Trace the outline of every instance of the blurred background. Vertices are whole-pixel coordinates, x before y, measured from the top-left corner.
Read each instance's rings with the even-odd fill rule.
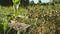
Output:
[[[11,23],[11,20],[13,20],[20,23],[29,24],[30,26],[30,27],[20,32],[20,34],[60,34],[60,0],[0,0],[0,34],[17,34],[18,30],[16,30],[12,28],[10,30],[10,27],[8,27],[8,23]],[[19,28],[20,26],[19,27],[17,26],[15,27]],[[18,16],[21,15],[21,17]],[[25,17],[22,17],[23,16]],[[13,25],[13,24],[12,23],[12,25]],[[11,25],[10,24],[10,26],[11,26]],[[15,26],[15,25],[14,24],[14,26]]]

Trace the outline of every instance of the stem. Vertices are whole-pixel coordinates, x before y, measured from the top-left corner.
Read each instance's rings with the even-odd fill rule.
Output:
[[[18,30],[17,34],[20,34],[20,31]]]
[[[5,34],[5,30],[4,33]]]
[[[13,16],[14,14],[15,18],[18,16],[18,11],[17,7],[16,9],[17,5],[13,5],[14,12]]]

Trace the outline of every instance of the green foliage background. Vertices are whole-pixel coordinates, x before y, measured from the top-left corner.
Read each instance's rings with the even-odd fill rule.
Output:
[[[20,6],[18,10],[18,15],[30,16],[29,17],[27,20],[26,18],[20,19],[19,20],[20,23],[25,23],[31,25],[28,31],[29,32],[25,32],[23,31],[24,34],[56,34],[60,34],[60,4],[58,3],[53,4],[47,3],[49,4],[44,4],[40,5],[42,4],[38,5],[40,4],[30,6],[32,5],[30,5],[29,4],[28,9],[26,9]],[[8,7],[0,6],[0,34],[5,34],[3,33],[5,29],[6,31],[7,28],[7,23],[9,23],[9,20],[15,19],[18,21],[18,19],[10,16],[6,16],[9,15],[11,15],[15,13],[13,12],[14,10],[12,6]],[[12,18],[13,19],[11,19],[11,18]],[[6,24],[5,25],[5,23],[6,23]],[[3,27],[4,27],[4,28],[3,29]],[[6,33],[7,32],[5,32],[5,33]],[[57,33],[57,32],[58,32],[59,33]]]

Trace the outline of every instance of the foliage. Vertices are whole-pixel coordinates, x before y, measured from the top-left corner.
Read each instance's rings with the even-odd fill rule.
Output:
[[[23,31],[23,34],[56,34],[56,33],[59,34],[60,33],[60,4],[54,4],[54,5],[48,4],[48,5],[35,5],[35,6],[28,6],[28,9],[25,9],[25,8],[21,7],[18,9],[18,13],[20,15],[28,16],[28,19],[25,18],[21,18],[19,20],[20,23],[26,23],[26,24],[30,24],[32,26],[28,29],[28,31],[27,30]],[[2,7],[2,6],[0,6],[0,23],[1,25],[0,26],[1,28],[0,28],[0,32],[2,34],[1,31],[3,32],[2,30],[3,30],[2,28],[4,26],[4,30],[8,29],[6,27],[7,25],[6,25],[9,22],[10,19],[6,19],[11,17],[11,18],[14,18],[15,19],[18,20],[17,18],[11,17],[11,16],[9,17],[7,15],[10,15],[13,14],[12,11],[14,10],[13,7]],[[4,23],[4,24],[1,24],[1,23]],[[3,19],[4,18],[4,20]],[[2,26],[2,25],[4,25]],[[58,33],[57,32],[58,31]],[[12,33],[12,34],[14,34]],[[16,10],[15,10],[16,11]],[[16,16],[15,16],[16,17]],[[2,30],[1,30],[2,29]],[[19,34],[19,33],[18,34]]]

